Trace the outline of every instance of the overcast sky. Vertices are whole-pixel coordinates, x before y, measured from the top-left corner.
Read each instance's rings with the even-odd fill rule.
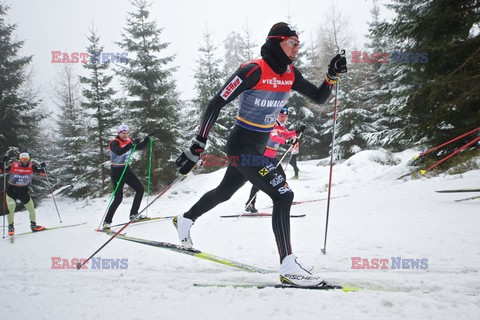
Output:
[[[171,42],[167,54],[176,54],[174,65],[180,67],[175,75],[181,96],[185,99],[193,97],[194,74],[195,61],[198,57],[198,48],[202,42],[206,23],[213,34],[213,42],[219,46],[219,52],[223,52],[223,41],[231,30],[237,30],[241,33],[247,22],[253,32],[254,40],[259,44],[263,43],[270,28],[275,22],[284,21],[290,16],[292,22],[304,33],[300,35],[300,40],[310,40],[311,35],[316,33],[330,4],[330,0],[243,0],[239,1],[213,0],[177,0],[167,1],[153,0],[150,8],[151,16],[163,30],[160,41]],[[51,64],[52,56],[51,51],[74,52],[86,52],[87,41],[85,36],[93,22],[98,30],[105,52],[122,52],[114,42],[119,41],[126,21],[126,14],[134,9],[128,0],[113,0],[109,1],[91,0],[74,1],[68,0],[5,0],[10,7],[7,22],[17,24],[16,36],[17,40],[25,40],[22,55],[33,55],[33,65],[35,73],[35,84],[42,87],[45,95],[54,81],[58,64]],[[351,30],[358,44],[363,43],[363,38],[367,31],[367,21],[370,17],[370,10],[372,6],[372,0],[335,0],[335,5],[349,21]],[[83,66],[79,63],[74,67],[77,73],[83,73]]]

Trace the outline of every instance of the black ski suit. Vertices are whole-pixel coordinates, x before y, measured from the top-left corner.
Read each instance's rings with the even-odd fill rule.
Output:
[[[194,221],[204,213],[210,210],[220,203],[227,200],[248,181],[270,196],[274,205],[273,210],[272,225],[281,261],[292,252],[290,240],[290,209],[294,194],[285,181],[283,172],[275,168],[276,163],[270,158],[263,156],[274,123],[280,110],[285,104],[288,97],[282,96],[282,100],[275,100],[275,91],[256,89],[263,85],[270,85],[272,89],[284,85],[290,85],[290,89],[299,92],[319,104],[323,104],[331,93],[332,86],[325,82],[318,87],[306,80],[298,69],[290,65],[282,67],[281,62],[277,60],[267,42],[262,48],[262,59],[243,65],[229,78],[224,86],[210,102],[205,113],[197,138],[201,141],[206,141],[210,129],[218,117],[221,108],[241,94],[239,111],[236,124],[228,138],[226,148],[229,159],[238,159],[238,161],[231,161],[221,182],[216,188],[208,192],[183,215]],[[269,125],[263,125],[257,121],[249,121],[246,117],[250,119],[265,120]],[[293,81],[289,82],[292,77],[288,78],[287,72],[293,73]],[[261,114],[271,112],[267,115]],[[262,115],[256,118],[258,114]]]
[[[125,164],[114,165],[112,162],[111,171],[111,176],[113,188],[115,189],[124,169],[126,170],[115,194],[114,199],[109,208],[105,219],[105,223],[111,223],[114,215],[123,198],[123,186],[126,184],[135,190],[135,197],[130,212],[130,216],[137,214],[144,194],[144,187],[136,175],[131,170],[129,166],[125,169]],[[118,135],[110,144],[110,150],[114,155],[112,156],[124,156],[126,159],[126,153],[134,146],[133,141],[121,145]],[[141,150],[149,143],[149,139],[148,135],[143,141],[137,144],[136,150]]]

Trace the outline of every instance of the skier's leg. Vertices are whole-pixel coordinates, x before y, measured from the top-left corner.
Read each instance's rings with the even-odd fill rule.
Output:
[[[173,223],[177,229],[178,235],[180,242],[184,247],[191,248],[193,244],[190,234],[190,229],[196,219],[206,212],[210,210],[220,203],[226,201],[246,182],[246,178],[237,170],[230,165],[227,169],[223,179],[219,185],[215,189],[211,190],[205,194],[187,212],[179,215],[173,219]]]
[[[292,156],[290,160],[290,164],[291,164],[294,170],[294,176],[297,177],[298,177],[299,170],[297,165],[297,161],[296,160],[297,156],[296,154]]]
[[[275,160],[264,156],[263,161],[268,164],[264,166],[240,166],[238,168],[248,179],[251,182],[262,191],[268,194],[273,201],[274,205],[272,215],[272,226],[276,240],[277,246],[281,261],[287,256],[291,254],[292,250],[290,240],[290,208],[294,196],[293,191],[289,188],[284,176],[282,168],[275,168],[276,164]]]
[[[130,214],[130,218],[137,215],[144,193],[144,188],[141,182],[135,174],[128,168],[127,169],[124,178],[125,179],[125,183],[135,190],[135,194],[133,203],[131,209]]]
[[[14,217],[16,206],[16,200],[13,198],[7,193],[6,199],[8,210],[9,212],[7,216],[9,226],[10,224],[11,226],[14,222]]]
[[[36,223],[36,213],[34,203],[30,196],[29,198],[29,202],[28,200],[26,204],[25,202],[24,205],[27,209],[29,213],[30,221]]]
[[[122,201],[123,199],[123,187],[125,183],[125,182],[122,178],[122,180],[119,185],[115,195],[114,199],[109,208],[107,214],[105,218],[105,223],[111,224],[112,222],[113,217],[118,207]],[[114,189],[114,191],[116,187],[120,177],[123,170],[123,168],[112,168],[111,174],[112,184]]]
[[[258,197],[254,196],[258,193],[259,189],[254,185],[252,185],[252,186],[248,200],[246,204],[248,204],[250,202],[251,205],[254,206],[256,202],[256,198]],[[253,197],[253,201],[252,199]]]
[[[244,185],[247,180],[235,167],[229,166],[226,171],[224,177],[219,185],[215,189],[211,190],[202,196],[199,201],[191,207],[189,211],[184,214],[184,217],[188,218],[194,221],[204,213],[210,210],[219,204],[230,199],[233,194],[240,188]]]

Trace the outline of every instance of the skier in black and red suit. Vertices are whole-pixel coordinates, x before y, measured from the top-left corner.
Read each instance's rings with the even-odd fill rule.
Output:
[[[138,178],[129,166],[125,169],[129,155],[129,151],[136,145],[135,150],[141,150],[150,142],[150,135],[145,136],[144,140],[136,139],[132,140],[129,135],[130,131],[128,125],[122,124],[117,129],[118,135],[110,142],[109,146],[111,157],[110,156],[111,168],[111,175],[113,187],[115,189],[124,171],[123,177],[116,191],[114,199],[109,208],[103,224],[103,230],[108,231],[111,225],[113,217],[118,207],[123,199],[123,187],[126,184],[135,190],[135,194],[132,206],[130,212],[130,219],[140,220],[146,216],[137,216],[144,192],[144,187]]]
[[[316,285],[324,281],[319,277],[313,276],[310,272],[301,267],[293,253],[290,240],[290,209],[294,194],[286,182],[276,184],[279,173],[271,162],[263,154],[279,112],[286,104],[291,90],[299,92],[318,104],[323,104],[330,94],[339,74],[347,72],[345,56],[337,55],[331,60],[323,83],[318,87],[303,78],[302,73],[291,64],[298,53],[299,41],[298,34],[288,24],[281,22],[273,25],[261,50],[262,58],[242,65],[229,79],[208,105],[196,138],[191,147],[185,150],[176,161],[180,174],[187,174],[196,164],[205,148],[209,132],[218,117],[221,108],[239,96],[239,107],[235,125],[228,138],[226,149],[228,157],[261,158],[266,165],[259,165],[255,163],[235,165],[229,165],[219,186],[203,195],[200,200],[185,213],[177,216],[174,221],[181,244],[186,247],[192,247],[190,229],[196,219],[222,202],[228,200],[247,180],[270,196],[274,203],[272,225],[280,258],[280,279],[282,283],[298,285]]]

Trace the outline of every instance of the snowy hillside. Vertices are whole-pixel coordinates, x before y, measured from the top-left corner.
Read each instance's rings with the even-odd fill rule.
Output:
[[[324,239],[326,201],[312,202],[292,206],[292,214],[306,214],[305,218],[291,219],[293,251],[304,266],[314,266],[314,272],[338,283],[358,286],[366,289],[356,292],[300,290],[292,289],[247,289],[193,287],[194,283],[210,284],[223,283],[278,283],[278,273],[255,274],[174,252],[117,239],[109,243],[97,256],[103,259],[128,259],[125,269],[86,269],[52,269],[52,260],[87,258],[109,238],[104,234],[95,232],[108,202],[108,198],[79,202],[64,198],[57,199],[64,225],[87,222],[80,226],[18,236],[12,245],[8,238],[0,240],[0,304],[2,319],[228,319],[452,319],[480,319],[480,200],[457,202],[453,201],[480,193],[440,194],[434,190],[480,187],[480,169],[459,175],[430,178],[395,180],[410,169],[405,164],[416,153],[412,150],[390,156],[383,150],[362,152],[335,167],[326,256],[320,252]],[[247,183],[231,200],[220,205],[197,220],[191,231],[195,247],[209,253],[275,271],[280,268],[270,218],[221,219],[219,215],[240,213],[251,188]],[[194,204],[203,193],[216,186],[224,173],[224,169],[211,174],[189,176],[151,206],[148,216],[164,216],[180,214]],[[295,201],[327,198],[328,168],[326,163],[313,160],[299,163],[301,179],[288,181],[295,194]],[[129,236],[177,243],[176,232],[169,219],[129,226],[126,231]],[[37,209],[37,222],[48,227],[60,226],[52,201],[47,199]],[[390,260],[385,269],[352,269],[352,258]],[[112,223],[126,222],[132,198],[125,198]],[[15,225],[17,234],[29,231],[28,213],[16,213]],[[404,261],[423,261],[422,268],[393,269],[392,257]],[[257,204],[258,209],[268,207],[271,203],[266,194],[260,194]],[[287,178],[294,173],[288,168]]]

